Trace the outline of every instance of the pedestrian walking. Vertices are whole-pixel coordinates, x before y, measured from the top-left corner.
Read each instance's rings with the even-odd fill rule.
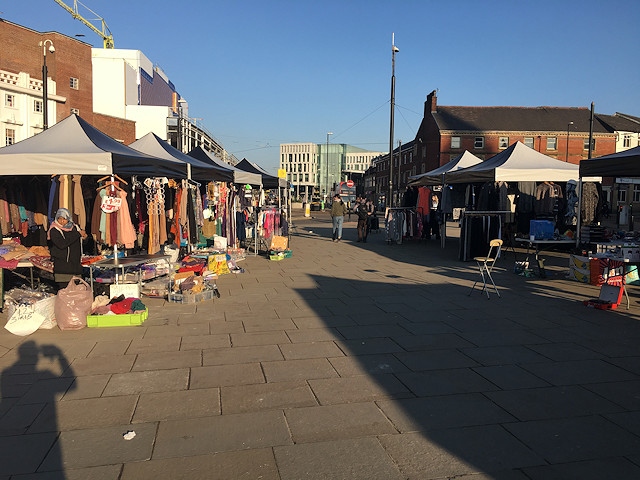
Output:
[[[346,205],[343,201],[340,196],[335,194],[331,208],[332,226],[333,224],[332,240],[335,242],[339,242],[342,238],[342,234],[344,219],[345,214],[347,213],[347,209]]]
[[[367,205],[364,199],[360,199],[360,202],[356,206],[356,212],[358,219],[357,226],[358,240],[356,241],[366,243],[367,239],[368,231],[369,217],[369,213]]]

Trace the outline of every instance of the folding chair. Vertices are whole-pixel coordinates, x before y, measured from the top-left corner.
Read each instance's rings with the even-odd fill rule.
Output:
[[[492,239],[489,244],[490,247],[487,256],[479,257],[473,257],[476,262],[482,279],[483,285],[482,291],[486,292],[488,300],[489,298],[489,291],[487,287],[487,279],[491,282],[496,293],[500,298],[500,294],[496,286],[492,277],[492,271],[496,261],[499,256],[504,241],[500,239]],[[479,280],[475,281],[468,295],[470,296]]]

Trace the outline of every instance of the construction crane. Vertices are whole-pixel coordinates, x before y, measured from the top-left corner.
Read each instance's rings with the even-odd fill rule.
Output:
[[[78,1],[74,0],[74,5],[72,8],[61,0],[54,0],[57,3],[71,14],[73,18],[79,20],[101,37],[103,40],[103,45],[105,49],[115,49],[113,37],[104,19],[90,9],[85,5]],[[96,17],[91,21],[101,21],[101,29],[92,24],[90,20],[87,19],[78,13],[78,3]]]

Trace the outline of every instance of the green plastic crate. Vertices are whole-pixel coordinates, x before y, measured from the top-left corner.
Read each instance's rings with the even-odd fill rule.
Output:
[[[87,316],[87,327],[101,327],[124,326],[134,326],[141,325],[148,317],[148,309],[143,311],[131,314],[105,315],[91,315]]]

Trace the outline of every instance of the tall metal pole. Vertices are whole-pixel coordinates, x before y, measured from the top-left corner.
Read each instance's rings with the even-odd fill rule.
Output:
[[[593,135],[594,113],[594,102],[591,102],[590,113],[590,121],[589,142],[588,155],[588,159],[592,159],[593,139]]]
[[[50,39],[46,39],[38,44],[43,47],[43,63],[42,70],[43,92],[43,130],[46,130],[48,127],[48,83],[47,79],[48,75],[48,71],[46,62],[47,54],[47,42],[50,46],[49,48],[51,53],[55,53],[55,49],[53,43]]]
[[[568,162],[569,148],[569,132],[570,126],[574,124],[574,122],[572,121],[570,121],[567,126],[567,132],[566,145],[566,149],[565,162]]]
[[[326,155],[326,169],[325,190],[325,201],[327,196],[329,196],[329,139],[330,135],[333,135],[333,132],[328,132],[327,134]]]
[[[389,198],[387,204],[388,207],[393,207],[393,151],[394,129],[395,92],[395,54],[400,50],[395,46],[394,33],[392,33],[392,68],[391,85],[390,108],[390,127],[389,150],[389,158],[390,162],[389,167]]]

